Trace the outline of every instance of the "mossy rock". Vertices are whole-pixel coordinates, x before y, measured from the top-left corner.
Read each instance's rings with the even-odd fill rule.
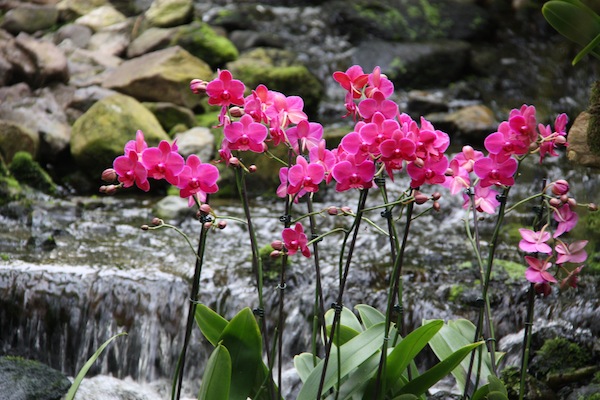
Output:
[[[0,393],[5,393],[12,399],[60,400],[66,394],[72,384],[67,377],[59,371],[37,361],[11,356],[0,357]]]
[[[22,151],[16,153],[8,167],[10,172],[15,179],[20,182],[48,194],[52,194],[56,193],[57,188],[51,177],[48,174],[33,158],[31,154]]]
[[[558,337],[557,338],[546,340],[542,346],[535,354],[529,370],[539,378],[545,378],[548,374],[561,373],[575,370],[589,365],[592,359],[590,351],[577,344],[570,341],[564,338]]]
[[[166,102],[143,102],[143,106],[153,113],[158,120],[166,132],[171,132],[175,126],[183,125],[183,130],[181,126],[176,132],[184,131],[195,126],[196,122],[195,117],[193,112],[187,108]]]
[[[130,140],[134,140],[137,130],[143,130],[148,146],[156,146],[160,140],[169,140],[168,136],[155,116],[139,102],[133,98],[122,94],[115,94],[97,102],[75,122],[72,129],[71,144],[71,153],[78,166],[90,177],[98,179],[105,168],[111,167],[115,158],[123,153],[124,145]]]
[[[600,156],[600,81],[596,81],[592,87],[590,99],[590,105],[588,111],[590,115],[587,134],[587,141],[590,151],[596,155]]]
[[[10,172],[0,154],[0,205],[6,204],[6,203],[16,199],[20,196],[21,192],[21,187],[19,183],[15,178],[11,176]]]
[[[177,30],[171,41],[171,45],[179,45],[196,57],[206,62],[213,69],[221,68],[228,62],[236,60],[240,54],[237,49],[230,40],[225,37],[220,35],[212,28],[207,24],[199,21],[195,21],[190,24],[183,26]]]
[[[263,83],[268,89],[280,92],[287,96],[295,95],[304,98],[304,110],[309,116],[316,116],[320,101],[324,94],[324,87],[317,77],[310,72],[306,66],[296,61],[294,54],[288,51],[277,49],[257,48],[241,55],[238,60],[228,63],[227,67],[236,79],[241,80],[250,91]]]

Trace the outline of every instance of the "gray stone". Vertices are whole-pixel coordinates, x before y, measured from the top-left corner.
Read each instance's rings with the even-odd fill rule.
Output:
[[[165,131],[169,132],[177,125],[183,124],[188,129],[196,125],[196,120],[192,111],[184,107],[178,106],[172,103],[164,102],[158,102],[154,103],[146,102],[142,104],[151,111],[157,118],[165,130]]]
[[[104,82],[111,71],[116,68],[122,63],[122,59],[118,57],[89,50],[81,49],[73,45],[70,40],[65,40],[59,46],[65,53],[67,57],[70,74],[70,85],[77,87],[84,87],[96,85],[100,85]]]
[[[65,82],[69,81],[69,73],[67,59],[61,50],[49,41],[36,39],[22,32],[16,38],[15,44],[17,48],[23,52],[26,58],[30,61],[23,71],[27,78],[28,83],[34,87],[39,87],[54,81]],[[33,70],[29,69],[33,67]]]
[[[184,106],[188,108],[193,108],[201,104],[202,99],[198,96],[193,94],[189,88],[190,81],[196,78],[210,81],[213,73],[209,66],[203,61],[193,56],[178,45],[170,48],[153,52],[124,62],[107,77],[103,85],[105,88],[113,89],[131,96],[141,101],[165,101]]]
[[[41,400],[58,400],[69,391],[71,383],[64,374],[46,365],[34,360],[29,360],[18,357],[5,356],[0,358],[0,393],[9,394],[10,400],[28,400],[32,399]]]
[[[176,141],[179,148],[179,152],[182,156],[186,157],[192,154],[196,154],[203,162],[208,162],[213,159],[214,152],[215,140],[213,135],[209,129],[204,127],[196,127],[184,132],[180,133],[175,136]]]
[[[267,32],[260,32],[248,30],[237,30],[230,33],[229,37],[232,42],[239,51],[243,51],[251,49],[251,48],[260,47],[285,48],[285,44],[280,37],[273,33]]]
[[[437,113],[426,115],[425,118],[432,122],[436,128],[446,132],[451,135],[452,139],[466,139],[474,141],[476,143],[483,143],[484,138],[497,130],[498,124],[491,109],[483,105],[473,105],[464,107],[452,112],[444,113]]]
[[[105,5],[94,9],[88,13],[76,19],[75,23],[86,26],[97,32],[102,29],[115,24],[124,22],[127,18],[111,5]]]
[[[159,218],[166,220],[174,220],[179,219],[183,217],[192,213],[188,205],[188,200],[175,195],[171,195],[164,198],[157,202],[153,208],[153,215]]]
[[[86,48],[89,42],[93,32],[89,27],[83,25],[75,24],[68,24],[63,26],[58,30],[54,36],[54,43],[58,44],[62,42],[67,39],[70,39],[73,44],[77,47],[82,48]]]
[[[589,148],[587,141],[587,134],[590,116],[590,114],[586,112],[581,112],[578,116],[569,130],[567,137],[567,140],[569,144],[567,148],[567,156],[570,161],[577,164],[590,167],[600,168],[600,156],[593,154]]]
[[[39,138],[38,134],[25,126],[11,121],[0,119],[0,154],[7,163],[11,162],[14,155],[20,151],[25,151],[35,156],[37,155],[39,144]]]
[[[97,32],[91,37],[87,47],[90,51],[94,51],[113,56],[120,56],[124,54],[130,42],[132,26],[128,21],[112,25]]]
[[[83,112],[87,111],[91,107],[98,101],[118,93],[115,91],[97,86],[91,86],[87,87],[76,89],[71,103],[69,104],[69,108],[70,107]]]
[[[0,27],[8,31],[16,34],[22,32],[32,33],[50,28],[57,22],[59,13],[57,8],[52,6],[45,6],[26,3],[21,4],[17,7],[10,10],[5,14]]]
[[[146,11],[145,16],[151,26],[160,27],[171,27],[181,25],[190,22],[193,16],[193,4],[192,0],[154,0],[148,10]]]
[[[127,58],[134,58],[156,50],[164,49],[170,45],[171,39],[178,28],[154,28],[154,27],[146,30],[139,36],[131,41],[127,49]]]
[[[79,17],[84,15],[99,7],[109,4],[109,0],[62,0],[56,5],[60,13],[60,19],[64,21],[72,21]]]
[[[168,136],[152,113],[146,109],[143,105],[131,97],[120,94],[116,94],[97,102],[73,124],[70,146],[72,156],[79,167],[91,177],[98,178],[103,170],[112,165],[114,158],[123,154],[124,143],[135,139],[136,130],[142,130],[149,146],[157,145],[160,140],[168,140]]]

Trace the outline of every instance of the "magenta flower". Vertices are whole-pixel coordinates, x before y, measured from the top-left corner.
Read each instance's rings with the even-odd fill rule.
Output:
[[[308,241],[302,225],[300,223],[296,223],[293,229],[291,228],[285,228],[282,232],[282,238],[286,249],[289,255],[293,255],[299,251],[306,257],[310,257],[311,253],[307,245]]]
[[[148,177],[159,180],[162,179],[166,179],[171,185],[177,185],[178,181],[178,175],[182,170],[185,163],[183,158],[180,154],[176,152],[177,146],[173,143],[173,147],[166,141],[162,140],[157,147],[147,148],[142,154],[142,162],[148,173]]]
[[[309,159],[311,163],[316,164],[316,163],[321,164],[324,168],[325,174],[325,178],[326,184],[330,182],[332,178],[331,172],[336,162],[336,158],[331,150],[326,149],[326,142],[322,139],[317,147],[311,148],[309,152]]]
[[[560,114],[555,121],[555,128],[553,132],[550,126],[545,126],[541,124],[538,125],[538,129],[541,137],[539,151],[540,149],[540,163],[543,161],[544,157],[548,154],[555,157],[559,155],[555,150],[558,145],[568,145],[566,138],[566,124],[568,121],[566,114]]]
[[[298,124],[300,121],[309,119],[303,111],[304,103],[302,98],[298,96],[289,96],[287,97],[281,93],[272,91],[273,97],[273,103],[264,112],[271,121],[277,121],[278,126],[282,129],[285,129],[290,123],[294,124]]]
[[[483,187],[478,183],[474,188],[474,201],[476,210],[480,212],[485,212],[489,214],[494,214],[496,209],[500,204],[497,198],[498,192],[491,187]],[[468,209],[470,205],[470,198],[467,194],[463,193],[463,197],[464,201],[463,206],[464,209]]]
[[[127,155],[120,156],[115,159],[113,163],[113,167],[118,177],[118,181],[122,183],[124,187],[130,187],[135,184],[141,189],[145,191],[149,191],[150,187],[147,177],[147,173],[146,169],[139,160],[138,154],[134,151],[130,151]]]
[[[368,74],[365,74],[360,66],[354,65],[346,70],[346,72],[337,71],[333,73],[334,80],[338,82],[343,88],[351,94],[352,98],[357,99],[361,97],[362,93],[361,91],[368,82]]]
[[[135,152],[138,156],[138,158],[141,162],[141,156],[144,150],[148,148],[147,144],[145,141],[144,135],[141,130],[137,130],[136,135],[136,140],[132,140],[127,142],[124,148],[124,154],[127,155],[131,151]]]
[[[193,154],[187,158],[186,163],[182,171],[179,175],[179,181],[176,186],[180,189],[180,198],[188,198],[190,206],[194,204],[194,195],[201,202],[206,202],[206,194],[218,192],[218,187],[216,183],[219,177],[218,169],[214,165],[206,163],[202,163],[197,155]]]
[[[268,107],[273,104],[274,95],[265,85],[261,84],[249,95],[244,99],[244,109],[245,113],[251,115],[256,122],[263,122],[268,124],[269,120],[265,112]]]
[[[560,288],[562,289],[566,289],[568,287],[577,288],[577,286],[579,275],[584,266],[585,265],[582,265],[578,267],[569,272],[568,274],[561,282]]]
[[[471,185],[470,181],[470,177],[468,171],[460,166],[459,162],[454,158],[450,163],[449,169],[453,172],[451,176],[446,176],[445,183],[444,181],[443,186],[449,189],[453,195],[457,194],[463,191]]]
[[[547,271],[552,265],[551,263],[529,256],[525,256],[525,259],[529,266],[528,267],[525,273],[525,276],[528,281],[532,283],[553,283],[557,282],[556,278],[551,274]]]
[[[381,162],[383,161],[388,174],[393,180],[393,171],[401,170],[404,161],[413,161],[417,158],[415,154],[416,148],[415,142],[407,138],[402,130],[399,129],[394,131],[390,139],[384,140],[380,145]]]
[[[373,97],[364,99],[358,105],[359,114],[364,118],[366,122],[370,122],[373,116],[377,111],[384,115],[386,119],[393,119],[398,113],[398,105],[393,101],[385,98],[382,92],[378,91],[373,94]]]
[[[264,141],[267,137],[268,133],[267,127],[259,123],[254,122],[253,118],[246,113],[240,120],[232,123],[224,128],[224,133],[225,139],[229,142],[228,146],[229,150],[241,150],[243,151],[250,150],[257,153],[261,153],[265,151],[266,146]]]
[[[490,154],[494,154],[496,156],[496,160],[503,161],[509,158],[513,155],[525,155],[529,150],[529,144],[532,143],[528,140],[524,140],[522,135],[516,135],[511,129],[509,123],[505,121],[500,124],[497,132],[490,134],[484,141],[484,145]]]
[[[306,120],[301,120],[296,127],[289,128],[286,132],[287,137],[292,147],[297,153],[304,152],[318,146],[323,136],[323,128],[321,124],[317,123],[309,122]]]
[[[482,187],[485,187],[493,185],[501,185],[510,186],[514,185],[514,175],[518,168],[518,164],[516,160],[512,158],[510,158],[502,162],[498,162],[491,154],[489,157],[485,157],[478,160],[474,163],[473,169],[476,175],[481,179],[480,183]]]
[[[515,138],[524,141],[528,145],[537,139],[536,124],[536,110],[534,106],[522,105],[519,110],[515,109],[511,110],[508,122],[511,129],[517,137]]]
[[[417,188],[426,183],[429,184],[440,184],[445,182],[446,178],[445,174],[448,167],[448,159],[444,156],[438,160],[431,158],[424,160],[423,166],[419,167],[414,161],[408,164],[406,168],[407,173],[412,179],[410,184],[411,188]]]
[[[217,78],[207,84],[206,92],[209,97],[208,102],[211,105],[218,105],[224,107],[226,107],[232,104],[240,106],[244,105],[244,100],[243,96],[245,88],[244,84],[240,81],[233,78],[231,73],[227,70],[219,70]]]
[[[553,216],[554,220],[558,222],[558,225],[554,233],[553,237],[556,238],[562,235],[563,233],[568,232],[573,229],[576,225],[578,221],[578,215],[573,211],[568,203],[566,203],[561,207],[554,210]]]
[[[376,66],[373,71],[368,77],[368,85],[365,90],[365,95],[369,98],[373,97],[376,92],[381,92],[385,98],[389,97],[394,92],[394,88],[393,84],[385,75],[381,74],[381,70],[379,66]]]
[[[289,195],[298,193],[303,189],[307,192],[313,193],[318,191],[318,185],[323,181],[325,174],[325,170],[323,166],[317,163],[313,164],[309,164],[303,156],[298,156],[296,160],[296,164],[289,168],[287,172],[288,176],[289,186],[287,191]]]
[[[551,234],[542,229],[541,231],[535,232],[531,230],[522,228],[518,231],[521,235],[522,239],[519,243],[519,248],[525,252],[534,253],[538,252],[546,254],[551,254],[552,250],[550,246],[545,243],[551,238]]]
[[[584,248],[588,242],[587,240],[582,240],[576,241],[570,244],[567,244],[559,240],[555,247],[555,250],[558,255],[556,263],[561,264],[568,262],[575,263],[580,263],[584,262],[587,258],[587,254]]]
[[[367,159],[361,162],[355,157],[351,155],[347,155],[345,160],[339,162],[333,167],[332,172],[333,177],[336,181],[336,191],[340,192],[345,191],[351,188],[357,188],[362,189],[372,187],[372,182],[375,171],[375,167],[373,161]]]
[[[472,172],[474,163],[479,159],[484,157],[483,152],[474,150],[470,145],[464,145],[461,152],[457,154],[454,158],[458,162],[460,167],[464,168],[468,173]]]

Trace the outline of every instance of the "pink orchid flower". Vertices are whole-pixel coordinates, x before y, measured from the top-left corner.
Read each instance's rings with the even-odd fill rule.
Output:
[[[285,247],[287,250],[288,255],[293,255],[299,251],[306,257],[310,257],[311,253],[307,245],[308,241],[302,225],[300,223],[296,223],[293,229],[291,228],[285,228],[282,232],[282,237]]]
[[[562,235],[563,233],[568,232],[573,229],[576,225],[578,221],[578,215],[573,211],[568,203],[565,203],[564,205],[554,211],[553,216],[554,220],[558,222],[558,225],[554,233],[553,237],[556,238]]]
[[[398,105],[393,101],[385,98],[382,92],[378,91],[373,94],[373,97],[362,100],[358,105],[359,112],[366,122],[370,122],[374,114],[378,112],[384,115],[386,119],[393,119],[398,113]]]
[[[551,237],[550,233],[543,230],[537,232],[527,229],[522,228],[518,230],[522,238],[522,239],[519,243],[519,248],[525,252],[534,253],[538,252],[546,254],[551,254],[552,250],[550,246],[546,243]]]
[[[464,168],[460,166],[459,162],[454,158],[450,163],[449,168],[452,172],[452,175],[446,177],[445,181],[442,185],[450,190],[453,195],[457,194],[463,191],[471,185],[470,178],[468,171]]]
[[[478,183],[474,188],[474,197],[473,195],[476,210],[480,212],[485,212],[489,214],[494,214],[497,208],[500,204],[497,198],[498,192],[491,187],[483,187]],[[463,197],[464,201],[463,206],[464,209],[468,209],[470,206],[470,198],[467,194],[463,193]]]
[[[481,179],[480,183],[482,187],[485,187],[493,185],[501,185],[510,186],[514,185],[514,175],[518,168],[518,164],[516,160],[512,158],[510,158],[502,162],[499,162],[492,155],[479,159],[474,164],[473,169],[476,175]]]
[[[341,192],[353,188],[363,189],[372,187],[373,183],[372,182],[375,171],[375,166],[373,161],[351,155],[346,155],[345,159],[339,162],[333,167],[332,172],[333,177],[336,181],[336,191]]]
[[[498,131],[486,137],[483,144],[490,154],[494,154],[499,162],[503,161],[514,155],[525,155],[529,150],[530,140],[523,140],[522,135],[515,135],[508,122],[504,121],[498,126]]]
[[[288,188],[288,194],[294,194],[298,193],[303,189],[307,192],[313,193],[318,191],[318,185],[323,181],[325,174],[324,167],[320,164],[309,164],[303,156],[298,156],[296,160],[296,164],[289,168],[288,173],[288,180],[290,185]]]
[[[585,265],[582,265],[578,267],[569,272],[568,274],[561,282],[560,288],[563,289],[569,288],[567,287],[577,288],[577,286],[579,275],[584,266]]]
[[[178,175],[182,170],[185,163],[183,158],[180,154],[176,152],[177,147],[174,143],[172,147],[167,141],[162,140],[157,147],[147,148],[142,154],[142,162],[148,173],[148,177],[159,180],[162,179],[166,179],[171,185],[177,185],[178,181]]]
[[[307,121],[308,120],[301,120],[296,127],[289,128],[286,132],[287,137],[292,147],[297,153],[304,152],[318,146],[323,136],[323,128],[321,124]]]
[[[217,78],[207,84],[206,92],[209,97],[207,102],[211,105],[216,105],[226,107],[232,104],[240,106],[244,106],[244,100],[243,95],[245,88],[244,84],[240,81],[233,78],[231,73],[227,70],[219,70]]]
[[[549,126],[545,126],[541,124],[538,125],[538,129],[540,134],[540,164],[546,155],[550,155],[555,157],[559,155],[555,150],[558,145],[562,145],[567,146],[565,129],[568,121],[566,114],[560,114],[555,121],[555,127],[554,132]]]
[[[381,157],[381,161],[383,161],[388,174],[393,180],[393,171],[397,171],[401,170],[404,162],[414,161],[416,157],[415,153],[416,149],[416,145],[412,140],[408,139],[402,130],[398,129],[392,133],[391,138],[383,141],[379,146]]]
[[[370,98],[373,97],[376,92],[381,92],[386,99],[393,94],[394,90],[394,86],[392,82],[383,74],[381,74],[381,68],[377,65],[373,70],[373,71],[368,77],[368,86],[366,87],[364,92],[366,97]]]
[[[584,262],[587,258],[587,254],[584,248],[588,242],[587,240],[582,240],[576,241],[570,244],[567,244],[559,240],[554,249],[558,255],[556,262],[557,264],[561,264],[569,262],[574,263],[580,263]]]
[[[138,156],[138,158],[141,162],[141,157],[144,150],[148,148],[147,144],[145,141],[144,135],[141,130],[137,130],[136,135],[136,139],[127,142],[124,148],[124,152],[126,156],[130,151],[135,152]]]
[[[509,115],[508,123],[513,132],[517,135],[516,139],[525,141],[528,145],[537,139],[536,124],[537,126],[536,117],[536,110],[534,106],[522,105],[520,109],[512,109]]]
[[[341,87],[348,91],[353,99],[357,99],[361,97],[362,93],[361,91],[368,82],[368,74],[365,74],[360,66],[354,65],[346,70],[346,72],[337,71],[333,73],[333,79],[339,83]]]
[[[533,257],[529,256],[525,256],[525,259],[528,265],[528,267],[525,273],[525,276],[528,281],[532,283],[553,283],[557,282],[556,278],[551,274],[547,271],[552,265],[552,264],[543,260]]]
[[[134,151],[130,151],[127,155],[120,156],[115,159],[113,163],[113,167],[118,177],[118,181],[122,183],[125,188],[137,185],[142,191],[149,191],[150,187],[147,177],[147,170],[139,160],[138,154]]]
[[[336,158],[331,150],[326,149],[326,142],[322,139],[317,147],[311,148],[309,152],[309,159],[311,163],[316,164],[316,163],[320,164],[324,167],[325,175],[325,180],[327,184],[331,181],[332,177],[331,172],[336,162]]]
[[[309,119],[303,111],[304,103],[302,98],[298,96],[286,96],[281,93],[272,91],[273,97],[273,104],[268,107],[265,111],[265,113],[270,120],[277,120],[281,129],[286,129],[290,123],[294,124],[298,124],[300,121]]]
[[[457,154],[454,158],[459,164],[459,166],[465,169],[469,173],[473,171],[473,166],[475,162],[479,159],[484,157],[483,152],[474,150],[472,146],[464,145],[461,152]]]
[[[246,114],[240,118],[240,120],[232,123],[224,128],[224,133],[225,139],[229,142],[228,146],[229,150],[238,150],[245,151],[249,150],[258,153],[264,152],[266,147],[264,141],[267,137],[268,133],[267,127],[259,123],[254,122],[254,120],[250,115]]]
[[[218,187],[216,183],[219,177],[218,169],[214,165],[206,163],[202,163],[200,159],[197,155],[193,154],[187,158],[185,166],[179,176],[179,181],[176,186],[180,189],[180,198],[187,198],[190,206],[194,204],[193,196],[195,196],[202,202],[206,202],[206,194],[218,192]]]
[[[410,184],[411,188],[417,188],[426,183],[429,184],[440,184],[445,182],[446,178],[445,174],[448,167],[448,159],[444,156],[438,160],[431,158],[425,159],[422,167],[418,166],[414,161],[408,164],[406,168],[407,173],[412,179]]]

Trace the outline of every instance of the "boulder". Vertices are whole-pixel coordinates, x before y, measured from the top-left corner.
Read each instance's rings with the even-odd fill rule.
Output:
[[[70,76],[69,84],[76,87],[86,87],[96,85],[100,85],[105,82],[109,74],[123,62],[121,58],[100,52],[83,49],[74,46],[70,40],[64,40],[59,46],[66,54],[68,61]]]
[[[55,44],[59,44],[65,40],[69,39],[76,47],[81,48],[86,48],[91,38],[93,32],[89,27],[82,25],[72,23],[62,26],[56,33],[53,38]]]
[[[146,102],[142,104],[151,111],[157,118],[166,132],[169,132],[177,125],[183,124],[188,129],[196,125],[196,120],[193,113],[189,109],[166,102],[158,102],[154,103],[150,102]]]
[[[172,38],[177,30],[177,28],[159,28],[151,27],[143,32],[129,43],[127,50],[127,58],[134,58],[156,50],[164,49],[170,45]]]
[[[4,356],[0,358],[0,393],[10,394],[9,397],[12,400],[28,400],[32,399],[41,400],[59,400],[66,394],[72,384],[65,375],[58,371],[46,365],[34,360],[28,360],[20,357]]]
[[[111,5],[104,5],[94,9],[88,13],[76,19],[74,23],[90,27],[94,31],[98,31],[102,29],[115,24],[124,22],[127,18]]]
[[[175,136],[179,150],[179,152],[182,156],[187,157],[192,154],[196,154],[203,162],[208,162],[212,160],[215,152],[215,139],[209,128],[203,127],[195,127],[187,131],[179,133]]]
[[[497,130],[498,124],[491,109],[483,105],[472,105],[464,107],[452,112],[429,114],[425,116],[436,128],[448,133],[451,137],[454,143],[463,142],[467,141],[473,144],[482,144],[486,137]]]
[[[178,28],[171,40],[171,45],[179,45],[196,57],[206,62],[214,69],[222,67],[228,62],[232,61],[238,58],[239,54],[237,49],[229,39],[219,34],[207,24],[199,21],[195,21],[192,23]]]
[[[25,3],[19,5],[15,8],[11,9],[5,14],[0,27],[12,33],[17,34],[20,32],[32,33],[50,28],[57,23],[59,13],[57,8],[53,6],[40,5]]]
[[[142,130],[149,146],[157,145],[160,140],[167,140],[168,136],[154,115],[134,98],[119,93],[101,100],[96,103],[73,124],[70,147],[73,158],[80,168],[90,177],[99,178],[104,169],[110,167],[117,156],[122,155],[125,143],[135,139],[136,130]]]
[[[17,152],[24,151],[36,156],[39,148],[39,135],[34,131],[20,124],[11,121],[0,119],[0,156],[7,162],[11,162],[14,156]]]
[[[193,17],[193,4],[192,0],[154,0],[149,8],[144,14],[149,24],[156,27],[171,27],[185,24],[191,21]]]
[[[242,80],[248,89],[253,89],[259,84],[264,84],[271,90],[282,92],[287,96],[296,95],[302,97],[304,101],[304,111],[309,115],[316,115],[319,103],[324,94],[323,84],[310,72],[306,66],[296,60],[295,54],[288,51],[277,49],[257,48],[242,54],[238,60],[228,63],[227,67],[236,79]]]
[[[125,53],[128,46],[131,40],[131,34],[132,26],[127,20],[125,22],[114,24],[95,33],[91,37],[87,49],[104,54],[115,56],[119,56]]]
[[[16,38],[11,49],[7,49],[9,61],[12,63],[17,75],[23,76],[25,81],[32,87],[40,87],[54,81],[61,82],[68,82],[69,78],[69,73],[67,59],[61,50],[50,41],[37,39],[21,31]]]
[[[48,194],[52,194],[56,193],[57,188],[51,177],[49,175],[33,158],[31,154],[25,151],[19,151],[14,156],[8,167],[10,172],[15,179],[22,184],[24,184]]]
[[[61,0],[57,5],[60,15],[60,19],[64,21],[72,21],[79,17],[87,14],[97,8],[109,4],[109,0]]]
[[[593,154],[588,145],[588,127],[590,118],[590,114],[587,112],[581,112],[578,116],[569,130],[567,140],[569,144],[567,148],[567,156],[570,161],[577,164],[590,167],[600,168],[600,156]]]
[[[213,73],[209,66],[203,61],[193,56],[178,45],[170,48],[153,52],[124,62],[106,77],[103,87],[113,89],[136,98],[141,101],[166,101],[193,109],[201,104],[201,98],[190,91],[189,86],[190,81],[196,78],[211,81]]]

